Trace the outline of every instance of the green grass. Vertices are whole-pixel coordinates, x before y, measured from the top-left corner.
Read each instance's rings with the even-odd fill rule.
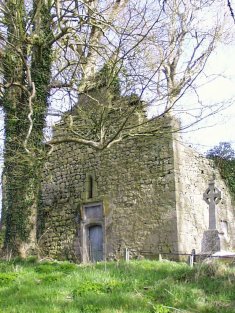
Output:
[[[230,313],[235,312],[235,268],[217,264],[205,265],[192,268],[182,263],[147,261],[133,261],[129,263],[101,263],[94,265],[78,265],[66,262],[37,262],[32,259],[27,261],[0,262],[0,313],[107,313],[166,313],[177,312]]]

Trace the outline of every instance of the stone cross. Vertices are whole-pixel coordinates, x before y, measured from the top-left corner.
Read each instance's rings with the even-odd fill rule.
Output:
[[[218,204],[220,202],[221,198],[221,192],[216,186],[215,188],[215,183],[214,179],[209,182],[209,186],[203,194],[203,199],[209,206],[209,229],[216,229],[216,204]]]

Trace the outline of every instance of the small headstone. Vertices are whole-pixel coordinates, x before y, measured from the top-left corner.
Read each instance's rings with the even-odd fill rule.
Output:
[[[124,258],[126,262],[129,262],[130,258],[130,253],[128,248],[125,248],[124,251]]]
[[[192,249],[191,254],[189,257],[189,263],[190,267],[193,267],[195,262],[195,257],[196,253],[195,249]]]

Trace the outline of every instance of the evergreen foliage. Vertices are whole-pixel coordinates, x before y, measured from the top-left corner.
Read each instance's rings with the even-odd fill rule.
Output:
[[[102,88],[104,88],[110,92],[114,97],[116,96],[120,96],[121,90],[120,80],[117,66],[115,65],[110,61],[110,62],[105,63],[103,66],[94,76],[90,77],[83,88],[80,88],[86,92],[90,91],[92,90],[97,91]]]
[[[98,73],[97,76],[98,85],[101,87],[105,86],[106,87],[110,89],[114,94],[119,95],[120,95],[121,89],[120,84],[120,80],[118,76],[118,72],[115,66],[111,66],[113,65],[109,63],[106,63]]]
[[[212,159],[219,170],[222,178],[224,179],[230,190],[232,195],[233,199],[235,199],[235,153],[230,143],[226,142],[222,142],[217,146],[216,146],[209,150],[206,155],[208,159]]]
[[[220,142],[219,145],[214,147],[207,152],[206,156],[209,158],[215,159],[216,158],[227,160],[231,160],[235,159],[235,152],[232,147],[230,143],[228,142]]]

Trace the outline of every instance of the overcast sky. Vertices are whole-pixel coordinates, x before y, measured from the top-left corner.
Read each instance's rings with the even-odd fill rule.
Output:
[[[223,103],[226,109],[219,112],[204,120],[192,128],[189,128],[183,135],[184,140],[193,145],[198,150],[201,152],[205,152],[212,147],[223,141],[230,142],[235,150],[235,45],[230,45],[228,46],[221,46],[215,54],[211,58],[206,69],[207,74],[210,75],[219,74],[213,81],[201,87],[200,94],[204,102],[212,105],[216,103]]]
[[[214,114],[182,132],[182,139],[189,145],[193,146],[198,152],[203,153],[223,141],[231,143],[235,150],[235,45],[230,44],[226,46],[220,45],[219,49],[212,55],[206,67],[206,75],[198,81],[203,83],[197,92],[199,93],[202,104],[211,106],[212,110],[217,108],[218,104],[225,108],[224,109]],[[183,98],[183,105],[195,101],[195,98],[185,95]],[[60,109],[58,106],[58,102],[56,102],[57,109],[62,110],[68,109],[68,103],[61,103]],[[47,120],[49,124],[53,124],[56,119],[54,116],[49,116]],[[182,113],[180,112],[178,117],[182,118]]]

